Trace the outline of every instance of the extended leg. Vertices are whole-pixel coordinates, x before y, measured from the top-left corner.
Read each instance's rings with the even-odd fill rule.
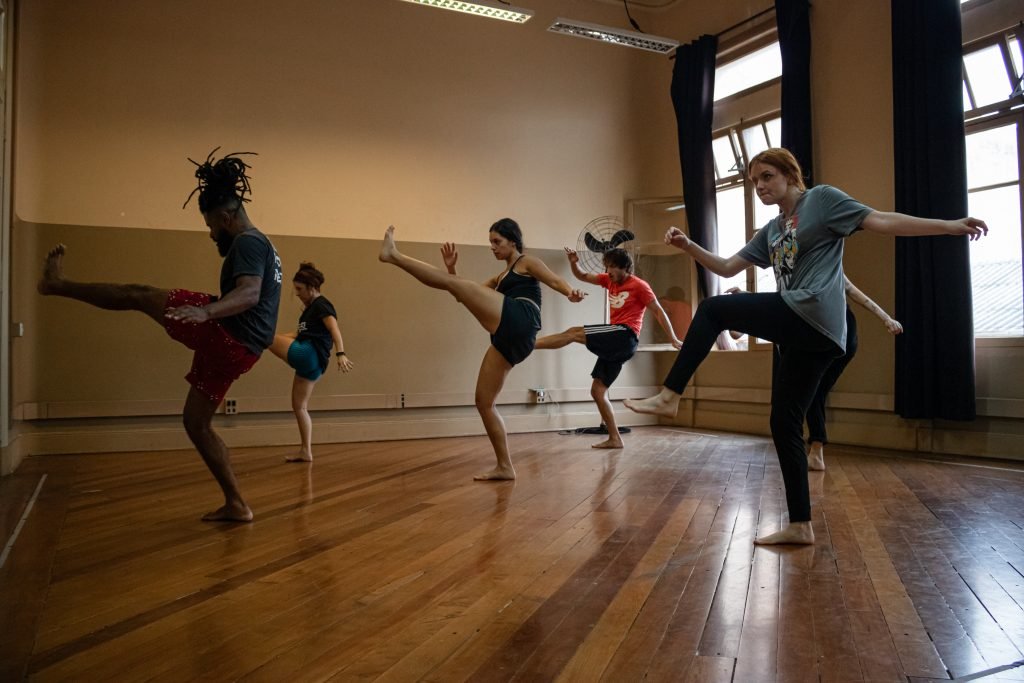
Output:
[[[507,436],[504,423],[496,408],[496,399],[511,368],[511,364],[491,345],[486,352],[480,368],[476,390],[476,406],[494,451],[497,463],[493,470],[473,477],[477,480],[510,480],[516,477],[508,449]]]
[[[253,517],[252,512],[241,497],[236,478],[231,467],[229,452],[225,444],[212,428],[212,417],[219,403],[213,401],[193,387],[188,394],[183,414],[183,422],[189,437],[222,490],[225,498],[224,506],[203,516],[203,521],[251,522]]]
[[[84,283],[72,281],[65,278],[63,272],[63,259],[66,253],[66,248],[62,243],[50,250],[46,258],[42,276],[37,286],[38,291],[44,295],[60,296],[77,300],[108,310],[135,310],[144,313],[162,326],[164,325],[164,312],[168,296],[168,291],[145,285],[101,283]]]
[[[555,349],[564,347],[571,343],[586,344],[586,336],[584,327],[572,327],[563,332],[545,336],[538,338],[535,345],[535,349]]]
[[[399,252],[394,241],[394,226],[387,229],[378,260],[398,266],[427,286],[448,291],[471,312],[489,334],[494,334],[500,323],[504,296],[496,291],[476,282],[453,275],[432,265],[405,255]]]
[[[608,388],[600,379],[594,379],[592,383],[591,394],[597,406],[603,422],[607,428],[609,436],[607,440],[592,445],[593,448],[606,449],[623,449],[623,443],[616,422],[613,407],[607,395]]]
[[[299,429],[301,444],[300,453],[295,456],[286,457],[286,461],[293,462],[312,462],[313,458],[311,447],[312,431],[312,421],[308,411],[308,403],[316,382],[295,375],[293,383],[292,392],[292,405]]]

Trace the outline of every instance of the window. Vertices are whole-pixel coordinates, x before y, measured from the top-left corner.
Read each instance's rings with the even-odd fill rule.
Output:
[[[1024,207],[1024,189],[1021,182],[1021,169],[1024,164],[1024,97],[1021,93],[1022,67],[1020,33],[1012,30],[966,47],[964,51],[964,95],[969,213],[987,220],[990,228],[988,236],[970,245],[975,333],[977,337],[1024,337],[1024,260],[1022,218]]]
[[[715,130],[712,137],[716,186],[718,241],[718,253],[724,256],[735,254],[753,237],[754,233],[777,213],[777,208],[764,206],[756,197],[746,173],[749,159],[766,148],[781,146],[780,85],[782,69],[781,54],[773,19],[769,28],[757,31],[748,44],[740,46],[726,46],[722,48],[715,76]],[[743,291],[760,292],[775,291],[774,277],[770,269],[752,268],[731,278],[720,278],[720,291],[736,288]],[[751,347],[746,337],[740,337],[737,346],[741,349]]]

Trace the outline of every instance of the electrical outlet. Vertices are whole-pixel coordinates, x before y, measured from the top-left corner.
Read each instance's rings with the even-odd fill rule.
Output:
[[[530,390],[533,402],[538,404],[542,403],[546,403],[550,400],[548,394],[544,388],[536,388]]]
[[[225,414],[230,415],[234,415],[238,413],[237,400],[231,398],[225,400]]]

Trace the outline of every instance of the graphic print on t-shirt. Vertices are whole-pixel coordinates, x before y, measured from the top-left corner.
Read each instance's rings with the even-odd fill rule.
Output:
[[[769,245],[771,261],[780,292],[789,289],[789,284],[796,265],[799,249],[797,233],[798,216],[795,215],[785,221],[782,231]]]
[[[609,292],[608,297],[609,306],[613,309],[618,309],[622,308],[629,297],[629,292],[624,291],[614,294]]]

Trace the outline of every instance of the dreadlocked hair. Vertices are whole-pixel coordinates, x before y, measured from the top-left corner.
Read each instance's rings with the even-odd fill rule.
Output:
[[[213,149],[204,162],[200,163],[190,158],[188,160],[196,166],[195,176],[198,180],[196,188],[191,192],[182,207],[185,208],[193,196],[198,192],[198,204],[200,211],[204,213],[230,205],[232,210],[236,210],[245,202],[251,201],[244,195],[251,194],[249,178],[246,173],[250,166],[240,159],[237,155],[256,155],[252,152],[243,152],[227,154],[218,160],[214,160],[214,155],[221,147]]]

